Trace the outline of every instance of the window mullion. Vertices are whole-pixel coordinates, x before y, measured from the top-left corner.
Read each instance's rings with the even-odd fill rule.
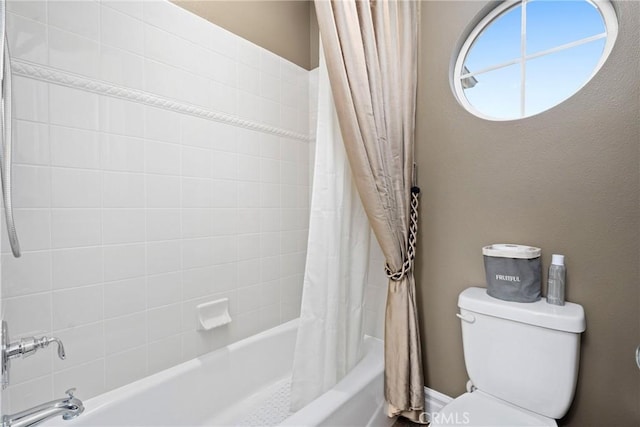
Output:
[[[467,73],[461,74],[460,78],[462,79],[475,76],[502,68],[512,65],[517,64],[521,61],[521,58],[517,58],[512,60],[495,65],[476,71]]]
[[[608,37],[606,31],[604,33],[591,36],[542,51],[537,52],[529,55],[525,55],[524,61],[526,61],[557,52],[568,49]],[[461,74],[459,78],[463,79],[476,76],[487,72],[492,71],[512,65],[520,63],[523,59],[519,56],[518,58],[494,65],[477,71]]]
[[[571,42],[561,45],[542,51],[537,52],[530,55],[526,56],[525,60],[530,60],[553,53],[568,49],[585,44],[602,39],[607,37],[607,33],[606,32],[591,36]]]

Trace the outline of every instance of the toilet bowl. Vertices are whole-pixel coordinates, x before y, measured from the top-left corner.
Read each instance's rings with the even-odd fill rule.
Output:
[[[499,300],[489,296],[484,288],[469,288],[461,293],[458,302],[460,313],[456,315],[461,319],[465,366],[472,384],[471,391],[459,396],[432,416],[431,426],[435,427],[454,426],[506,426],[510,427],[529,426],[557,426],[555,419],[559,419],[566,414],[573,399],[578,373],[580,335],[585,329],[585,317],[583,308],[579,304],[567,303],[563,306],[550,305],[543,300],[532,303],[518,303]]]

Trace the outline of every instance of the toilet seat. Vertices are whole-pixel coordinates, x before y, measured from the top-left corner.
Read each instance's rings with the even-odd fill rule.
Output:
[[[470,393],[466,393],[455,399],[444,407],[436,414],[432,415],[431,427],[452,427],[456,426],[475,427],[522,427],[527,426],[534,427],[557,427],[555,420],[532,412],[498,399],[479,390]]]

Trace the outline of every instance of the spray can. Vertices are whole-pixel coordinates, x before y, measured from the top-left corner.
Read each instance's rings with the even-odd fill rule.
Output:
[[[552,261],[549,269],[547,293],[547,302],[550,304],[562,306],[565,304],[565,291],[566,269],[564,263],[564,255],[554,254],[552,256]]]

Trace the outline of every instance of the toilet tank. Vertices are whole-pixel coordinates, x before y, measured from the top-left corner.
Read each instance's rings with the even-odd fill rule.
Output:
[[[486,393],[533,412],[556,419],[565,415],[573,399],[577,379],[580,343],[580,333],[585,330],[585,317],[583,307],[577,304],[567,303],[563,306],[550,305],[544,299],[533,303],[520,303],[503,301],[487,295],[485,288],[468,288],[460,294],[458,304],[460,311],[465,362],[468,375],[474,386]]]

